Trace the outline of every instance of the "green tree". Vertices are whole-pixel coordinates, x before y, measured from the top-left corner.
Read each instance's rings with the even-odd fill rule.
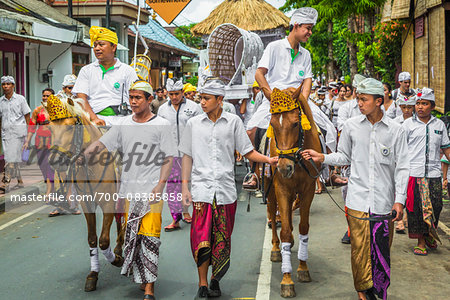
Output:
[[[200,37],[197,37],[193,36],[190,30],[197,23],[191,23],[193,24],[179,26],[176,28],[174,33],[175,37],[186,45],[190,47],[200,49],[202,44],[202,41]]]

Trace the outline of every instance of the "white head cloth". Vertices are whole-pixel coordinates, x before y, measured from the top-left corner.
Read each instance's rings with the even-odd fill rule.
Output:
[[[338,87],[338,83],[333,81],[334,82],[330,82],[328,85],[328,87],[334,89]]]
[[[318,95],[325,95],[327,90],[326,87],[321,87],[323,88],[319,88],[317,92]]]
[[[422,89],[417,89],[416,92],[416,101],[421,100],[428,100],[434,102],[435,102],[435,99],[434,90],[430,88],[425,87]]]
[[[415,96],[410,96],[409,98],[399,93],[396,100],[397,105],[412,105],[412,106],[416,104],[417,97],[414,95]]]
[[[353,87],[357,87],[359,83],[363,81],[363,80],[367,78],[366,77],[362,75],[358,74],[355,74],[355,75],[353,79],[352,85]]]
[[[71,74],[64,76],[64,80],[62,84],[63,87],[70,86],[70,85],[74,85],[76,81],[77,77],[75,76],[77,75]]]
[[[148,82],[144,81],[137,81],[131,85],[130,90],[138,90],[146,92],[150,94],[154,93],[153,92],[153,90],[151,86]]]
[[[400,82],[408,80],[411,80],[411,76],[409,72],[402,72],[399,74],[398,81]]]
[[[301,25],[302,24],[311,24],[315,25],[318,17],[318,13],[316,9],[309,7],[303,7],[294,11],[289,24],[292,25],[297,24]]]
[[[223,82],[219,79],[207,79],[201,84],[203,85],[199,85],[198,91],[201,93],[213,95],[218,96],[225,96],[225,86]]]
[[[176,81],[173,79],[169,78],[167,81],[166,86],[166,88],[168,92],[179,91],[183,90],[183,83],[181,79]]]
[[[11,83],[15,85],[15,81],[13,77],[11,76],[3,76],[1,77],[1,81],[2,85],[4,83]]]
[[[376,95],[384,95],[384,87],[382,83],[382,82],[372,78],[366,78],[358,84],[357,88],[357,92],[361,94]]]

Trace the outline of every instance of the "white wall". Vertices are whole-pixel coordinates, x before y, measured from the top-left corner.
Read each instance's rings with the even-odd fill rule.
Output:
[[[72,73],[72,53],[71,44],[69,43],[54,44],[50,46],[26,43],[25,48],[26,55],[29,56],[29,77],[30,84],[29,82],[30,107],[33,109],[41,104],[41,91],[49,86],[57,92],[61,89],[64,76]],[[53,77],[50,77],[49,83],[42,82],[42,74],[47,73],[47,67],[51,61],[57,57],[59,54],[60,56],[50,64],[49,69],[53,70]],[[40,45],[40,59],[38,56],[38,49]]]

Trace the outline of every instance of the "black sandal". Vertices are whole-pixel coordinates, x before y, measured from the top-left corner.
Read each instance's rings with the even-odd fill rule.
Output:
[[[143,299],[145,299],[156,300],[156,299],[153,295],[147,294],[145,294]]]

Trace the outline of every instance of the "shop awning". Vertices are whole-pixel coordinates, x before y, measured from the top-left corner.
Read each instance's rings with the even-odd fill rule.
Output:
[[[0,38],[7,38],[7,39],[23,41],[28,42],[42,44],[47,45],[56,44],[60,44],[61,42],[59,41],[45,38],[26,35],[14,33],[4,30],[0,30]]]

